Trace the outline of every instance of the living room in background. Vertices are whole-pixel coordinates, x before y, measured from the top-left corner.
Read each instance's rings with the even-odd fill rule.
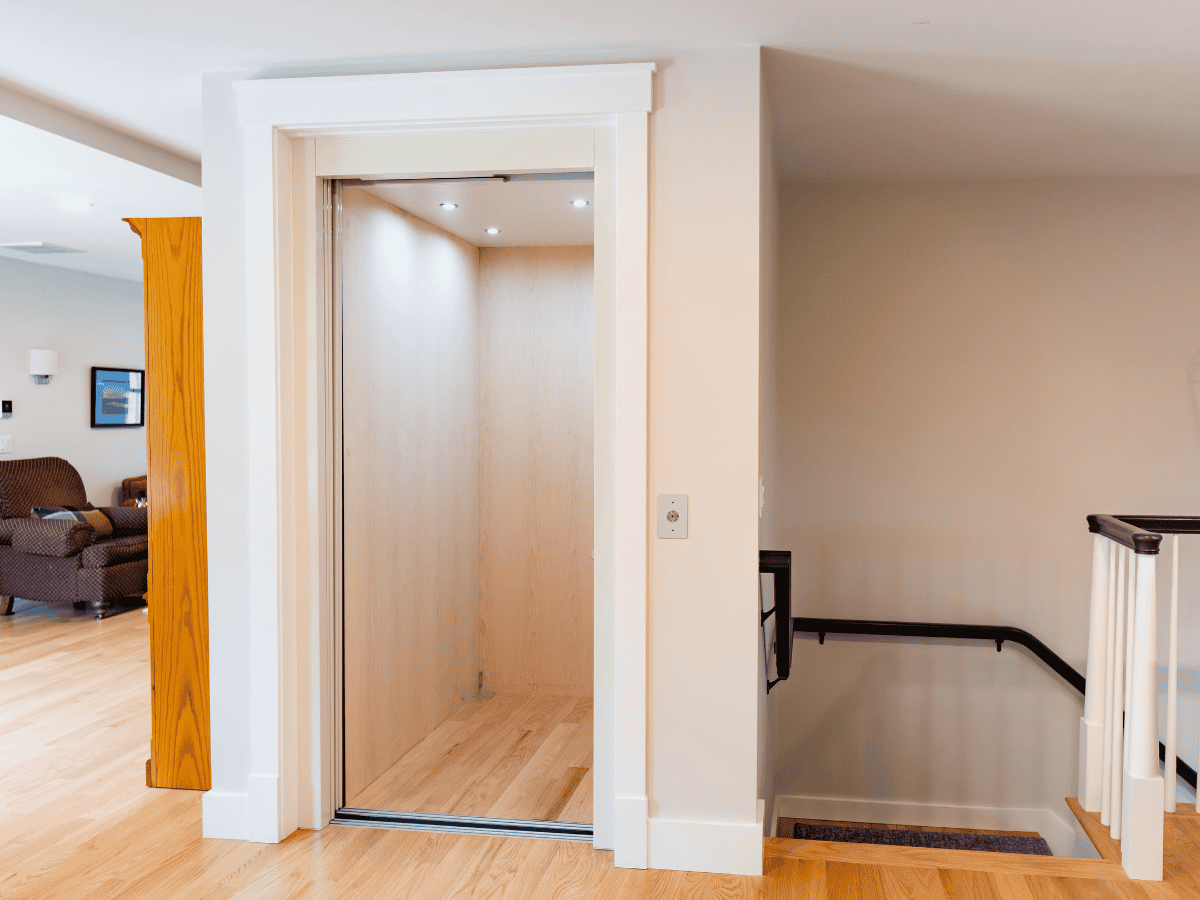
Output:
[[[90,423],[91,366],[102,364],[144,369],[145,359],[142,286],[139,282],[7,258],[0,261],[0,399],[12,401],[12,417],[0,418],[0,434],[11,439],[11,453],[0,453],[0,460],[64,457],[81,475],[89,502],[99,506],[119,506],[122,480],[146,473],[146,432],[140,428],[92,429]],[[45,384],[37,384],[29,369],[30,349],[47,348],[57,351],[59,371]]]

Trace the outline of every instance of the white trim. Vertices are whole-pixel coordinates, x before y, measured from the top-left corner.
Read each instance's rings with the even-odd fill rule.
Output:
[[[220,836],[232,839],[249,840],[249,799],[247,794],[211,790],[202,794],[202,832],[204,836]]]
[[[201,186],[201,167],[198,160],[186,157],[144,142],[99,122],[58,106],[52,105],[7,87],[0,86],[0,115],[20,122],[197,186]]]
[[[613,709],[614,725],[614,795],[620,799],[615,815],[617,866],[639,868],[647,866],[645,811],[648,806],[647,767],[647,558],[648,552],[647,501],[648,265],[648,218],[621,217],[616,229],[615,418],[614,567],[614,659],[622,662],[614,670]],[[615,171],[635,177],[617,177],[615,209],[632,208],[648,196],[648,118],[645,112],[624,114],[618,117]],[[630,809],[642,808],[642,824],[638,826]]]
[[[1056,856],[1075,856],[1077,831],[1072,824],[1049,808],[1035,807],[992,807],[799,795],[779,795],[775,799],[770,835],[777,834],[778,818],[810,818],[836,821],[918,825],[935,827],[1035,831],[1045,839]]]
[[[496,170],[513,173],[582,170],[591,170],[594,160],[593,128],[563,128],[478,132],[467,142],[460,140],[461,131],[394,135],[327,136],[316,142],[316,173],[318,177],[345,177],[359,172],[379,174],[393,168],[407,177],[430,175],[454,176],[468,174],[474,160],[484,151]]]
[[[755,876],[763,875],[763,821],[740,823],[658,818],[649,820],[649,868]]]
[[[238,288],[206,312],[206,333],[242,330],[246,339],[245,447],[221,447],[231,472],[246,479],[245,530],[246,576],[249,680],[238,697],[224,684],[214,692],[214,721],[221,717],[223,741],[214,743],[214,772],[222,772],[221,793],[206,801],[205,836],[279,840],[300,824],[320,828],[335,760],[311,758],[331,754],[332,665],[312,658],[333,645],[331,540],[320,524],[327,515],[329,469],[326,398],[314,383],[325,350],[310,345],[321,333],[312,323],[327,312],[311,286],[322,277],[324,261],[312,211],[297,208],[313,201],[307,187],[297,193],[294,180],[315,174],[314,154],[294,152],[301,135],[401,134],[428,131],[576,128],[589,123],[613,132],[613,281],[615,294],[615,430],[613,558],[596,562],[612,568],[615,633],[603,656],[623,661],[613,683],[613,748],[597,755],[614,759],[613,793],[634,801],[614,827],[612,846],[627,865],[646,865],[646,590],[646,484],[648,193],[648,121],[653,63],[470,72],[232,81],[232,120],[220,119],[224,107],[215,102],[205,125],[214,135],[237,134],[242,149],[239,178],[225,165],[206,181],[206,232],[245,235],[219,247],[225,255],[206,258],[206,280]],[[210,568],[221,573],[223,521],[210,522]],[[226,812],[238,777],[245,779],[247,812],[240,821]],[[225,632],[216,630],[212,659],[245,654],[245,643],[223,645]],[[315,566],[294,573],[290,564],[317,547],[323,556]],[[206,397],[209,408],[231,401],[215,392]],[[300,357],[308,377],[298,379]]]
[[[650,78],[656,67],[652,62],[615,65],[476,70],[446,72],[250,80],[237,82],[239,121],[243,127],[268,126],[290,129],[314,129],[317,134],[337,133],[331,127],[348,126],[360,132],[394,123],[401,129],[419,123],[471,120],[512,128],[515,121],[553,117],[608,116],[624,112],[650,112]]]

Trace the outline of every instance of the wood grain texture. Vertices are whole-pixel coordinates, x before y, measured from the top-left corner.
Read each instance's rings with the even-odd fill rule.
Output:
[[[346,797],[355,797],[475,693],[478,668],[478,492],[477,248],[356,188],[343,189],[338,236],[341,270],[344,527],[344,590]]]
[[[1048,876],[1084,877],[1096,880],[1129,880],[1119,865],[1110,861],[1065,858],[989,852],[809,841],[766,838],[765,845],[767,854],[861,865],[883,865],[943,869],[962,869]]]
[[[591,823],[592,707],[591,697],[532,695],[491,695],[471,700],[423,739],[347,805],[359,808]]]
[[[613,868],[613,855],[580,843],[329,826],[321,832],[297,832],[277,845],[201,839],[201,796],[195,792],[154,790],[143,786],[143,762],[149,743],[149,631],[145,615],[129,613],[101,621],[60,608],[18,603],[14,616],[0,620],[0,895],[7,900],[265,900],[377,900],[381,898],[481,900],[706,900],[711,897],[762,900],[824,900],[851,884],[863,886],[863,896],[949,898],[953,900],[1077,900],[1200,900],[1200,819],[1192,808],[1167,817],[1165,882],[1131,882],[1115,863],[1050,858],[1035,872],[998,871],[991,859],[1004,854],[972,854],[969,859],[956,851],[938,851],[948,866],[896,864],[877,846],[854,858],[827,859],[826,845],[769,839],[765,846],[763,878]]]
[[[1100,813],[1091,813],[1084,811],[1077,798],[1066,798],[1067,804],[1080,823],[1088,837],[1103,859],[1119,862],[1121,857],[1120,852],[1120,841],[1112,838],[1110,829],[1100,823]]]
[[[480,252],[480,551],[481,659],[487,689],[511,693],[542,691],[565,694],[591,694],[593,674],[593,387],[594,329],[593,252],[591,247],[481,248]]]
[[[145,300],[149,568],[147,597],[151,635],[152,733],[149,773],[157,787],[205,790],[211,787],[207,579],[207,527],[205,462],[201,218],[126,219],[142,240]]]

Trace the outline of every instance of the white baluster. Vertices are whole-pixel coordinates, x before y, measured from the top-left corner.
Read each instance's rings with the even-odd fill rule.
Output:
[[[1164,788],[1164,810],[1171,813],[1176,812],[1177,774],[1177,654],[1179,551],[1179,535],[1174,535],[1172,543],[1172,565],[1167,673],[1167,719],[1165,739]]]
[[[1116,607],[1114,641],[1114,664],[1112,717],[1113,721],[1111,755],[1111,787],[1110,836],[1115,839],[1120,839],[1122,809],[1123,745],[1123,735],[1125,641],[1124,636],[1125,610],[1125,577],[1126,559],[1130,552],[1121,546],[1118,550],[1118,566],[1116,578]]]
[[[1080,774],[1079,797],[1084,809],[1090,812],[1101,811],[1105,723],[1106,668],[1108,663],[1105,654],[1107,642],[1109,540],[1096,533],[1093,542],[1093,558],[1088,649],[1084,711],[1080,725]]]
[[[1134,648],[1134,617],[1136,605],[1136,568],[1139,556],[1131,550],[1129,554],[1127,572],[1125,636],[1126,649],[1125,664],[1125,698],[1124,711],[1125,737],[1123,766],[1127,767],[1129,762],[1130,740],[1129,726],[1132,704],[1133,656]]]
[[[1121,839],[1122,865],[1129,877],[1147,880],[1161,880],[1163,868],[1163,805],[1164,789],[1158,763],[1158,706],[1156,668],[1156,560],[1154,555],[1140,554],[1136,556],[1136,573],[1134,639],[1128,734],[1129,760],[1124,773],[1122,793]]]
[[[1102,784],[1101,824],[1106,826],[1110,825],[1113,787],[1112,766],[1112,754],[1115,726],[1113,714],[1115,665],[1116,593],[1118,558],[1121,548],[1113,542],[1107,540],[1109,553],[1107,596],[1106,666],[1105,676],[1104,745]]]

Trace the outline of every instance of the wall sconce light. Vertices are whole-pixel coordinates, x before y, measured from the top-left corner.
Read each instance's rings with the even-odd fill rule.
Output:
[[[29,353],[30,363],[30,374],[34,376],[36,384],[43,385],[50,383],[50,377],[59,372],[58,351],[39,349],[31,349]]]

